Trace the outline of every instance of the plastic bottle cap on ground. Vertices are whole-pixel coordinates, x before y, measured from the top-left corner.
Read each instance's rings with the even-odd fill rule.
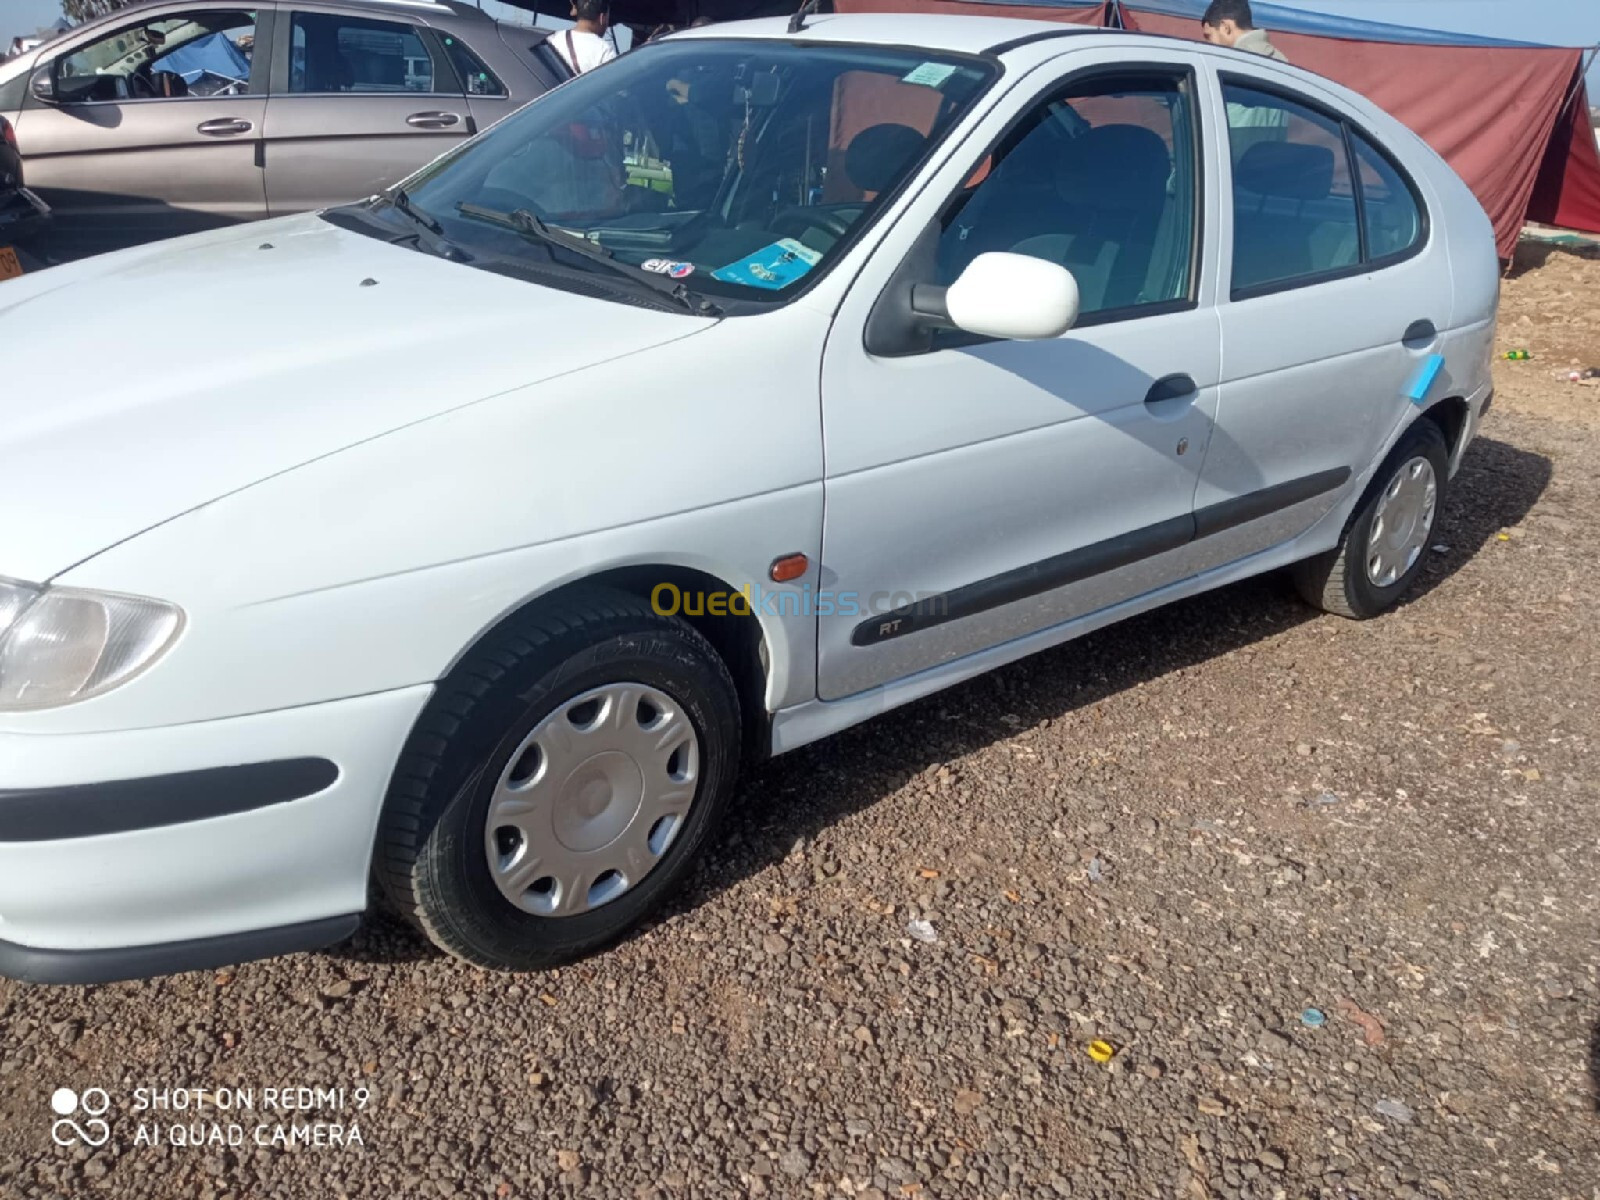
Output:
[[[1087,1053],[1094,1061],[1101,1063],[1109,1062],[1114,1056],[1116,1052],[1115,1047],[1108,1042],[1096,1039],[1088,1044]]]

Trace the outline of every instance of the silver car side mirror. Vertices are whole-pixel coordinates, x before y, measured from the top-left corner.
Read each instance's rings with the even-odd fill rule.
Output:
[[[32,78],[30,85],[30,91],[34,98],[44,103],[53,104],[57,103],[57,96],[54,79],[54,64],[48,64],[37,71]]]

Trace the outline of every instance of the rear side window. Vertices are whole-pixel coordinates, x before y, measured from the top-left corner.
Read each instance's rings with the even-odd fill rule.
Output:
[[[293,93],[433,93],[449,74],[441,71],[421,33],[411,25],[326,14],[294,13],[292,23],[289,91]]]
[[[1234,244],[1233,289],[1239,291],[1323,274],[1360,264],[1359,219],[1341,125],[1310,109],[1283,98],[1229,85],[1225,90],[1233,164],[1234,200]]]
[[[501,97],[507,95],[507,89],[483,61],[467,45],[454,35],[441,32],[439,36],[446,54],[460,79],[465,93],[472,96]]]
[[[1233,294],[1235,298],[1294,286],[1396,258],[1419,244],[1423,218],[1414,192],[1390,161],[1344,121],[1280,95],[1224,82],[1233,170],[1234,226]]]

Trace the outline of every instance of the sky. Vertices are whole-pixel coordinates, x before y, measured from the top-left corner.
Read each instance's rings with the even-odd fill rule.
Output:
[[[1286,6],[1380,21],[1555,44],[1592,46],[1600,42],[1600,0],[1275,0]],[[60,16],[59,0],[0,0],[0,45],[9,44],[12,37],[53,21]],[[492,0],[481,0],[485,10],[505,19],[532,21],[532,14]],[[1590,70],[1591,103],[1600,103],[1600,58]],[[545,25],[566,25],[564,21],[541,18]]]

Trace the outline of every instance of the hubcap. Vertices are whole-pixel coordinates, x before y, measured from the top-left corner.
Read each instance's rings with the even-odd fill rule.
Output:
[[[488,810],[485,847],[491,874],[503,895],[522,910],[541,916],[572,916],[598,908],[638,885],[668,850],[685,823],[698,783],[699,746],[694,727],[679,705],[662,692],[639,683],[621,682],[590,690],[561,704],[527,734],[503,766]]]
[[[1431,531],[1437,501],[1437,481],[1431,461],[1420,456],[1407,461],[1392,478],[1379,500],[1368,538],[1367,573],[1371,584],[1380,587],[1390,587],[1407,572],[1418,559]]]

